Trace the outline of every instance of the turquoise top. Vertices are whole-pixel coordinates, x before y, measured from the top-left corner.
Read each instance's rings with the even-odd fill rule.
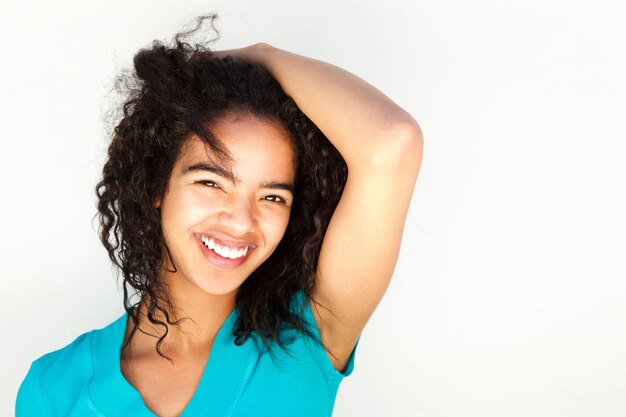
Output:
[[[235,345],[232,331],[239,315],[236,307],[217,333],[210,356],[196,391],[181,416],[250,417],[262,416],[280,417],[285,416],[314,417],[331,416],[338,387],[342,379],[353,371],[355,348],[343,372],[335,370],[323,347],[303,334],[292,331],[297,337],[288,345],[291,356],[276,345],[274,361],[266,351],[258,349],[251,338],[240,346]],[[138,391],[125,380],[120,369],[120,353],[126,328],[127,315],[125,314],[107,327],[84,334],[64,348],[45,355],[33,363],[19,390],[16,407],[16,417],[35,416],[71,416],[142,417],[155,415],[145,405]],[[319,332],[312,314],[310,302],[307,302],[304,316],[314,334],[319,338]]]

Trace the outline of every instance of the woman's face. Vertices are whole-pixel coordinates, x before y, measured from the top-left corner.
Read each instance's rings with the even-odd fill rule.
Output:
[[[232,158],[229,168],[218,162],[213,153],[200,139],[193,137],[186,142],[173,168],[164,197],[156,203],[160,206],[163,233],[177,272],[166,272],[165,279],[168,285],[191,284],[209,294],[222,295],[235,291],[253,271],[269,257],[282,239],[289,220],[293,196],[294,170],[291,140],[287,132],[278,122],[262,119],[243,113],[234,113],[224,117],[210,127],[212,134],[226,146]]]

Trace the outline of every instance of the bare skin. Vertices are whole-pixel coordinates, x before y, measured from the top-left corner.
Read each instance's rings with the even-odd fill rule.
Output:
[[[184,280],[179,280],[175,287],[178,294],[183,296],[189,311],[193,311],[193,316],[181,312],[174,317],[194,317],[193,321],[184,319],[178,326],[169,326],[169,332],[161,347],[162,353],[172,360],[159,356],[155,349],[156,335],[161,336],[163,332],[162,328],[153,325],[146,319],[144,306],[140,310],[140,326],[147,334],[140,331],[136,331],[128,347],[122,352],[120,364],[122,373],[126,379],[141,395],[147,407],[160,417],[178,416],[182,413],[194,394],[202,376],[218,331],[234,307],[234,297],[213,297],[193,289],[193,285]],[[125,337],[127,341],[134,327],[131,321],[128,322]]]
[[[155,338],[138,332],[133,337],[130,345],[123,353],[120,364],[122,372],[127,381],[140,393],[146,406],[160,417],[175,416],[180,415],[193,396],[202,376],[211,351],[212,345],[219,328],[211,329],[206,329],[202,337],[196,337],[194,346],[184,346],[190,340],[184,337],[169,335],[162,346],[162,352],[173,360],[170,361],[158,355],[155,350]],[[128,337],[132,328],[132,322],[128,327],[126,337]],[[158,329],[151,328],[155,335],[159,333]]]

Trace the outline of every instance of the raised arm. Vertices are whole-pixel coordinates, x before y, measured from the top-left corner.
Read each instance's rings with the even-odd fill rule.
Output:
[[[334,314],[322,308],[313,309],[324,344],[336,355],[331,360],[336,369],[342,370],[365,325],[386,291],[396,265],[405,220],[422,157],[422,136],[419,126],[410,115],[375,88],[356,76],[333,65],[284,51],[265,44],[258,44],[236,52],[267,67],[272,74],[305,114],[314,122],[340,152],[348,165],[348,177],[343,194],[330,222],[322,245],[318,266],[314,298]]]

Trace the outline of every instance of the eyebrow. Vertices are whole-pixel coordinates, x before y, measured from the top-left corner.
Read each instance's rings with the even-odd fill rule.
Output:
[[[234,184],[240,183],[240,181],[231,170],[217,166],[204,163],[198,163],[186,167],[183,171],[183,175],[193,172],[200,171],[207,171],[227,179]],[[264,182],[259,184],[260,188],[285,190],[294,194],[294,185],[291,183],[284,183],[271,181],[269,182]]]
[[[234,183],[236,183],[239,181],[234,175],[232,171],[218,166],[211,165],[204,163],[199,163],[186,167],[183,171],[183,175],[193,172],[200,171],[207,171],[228,179],[229,180]]]
[[[292,194],[294,194],[294,188],[293,184],[287,183],[270,182],[260,183],[259,186],[260,188],[269,189],[273,189],[284,190],[288,191]]]

